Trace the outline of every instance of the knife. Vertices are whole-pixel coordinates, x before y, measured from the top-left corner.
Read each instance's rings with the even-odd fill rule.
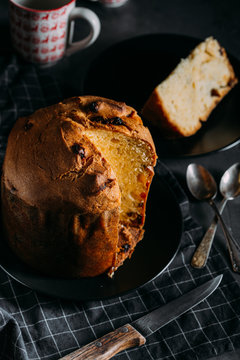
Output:
[[[223,275],[219,275],[178,298],[163,306],[156,309],[142,317],[111,332],[98,339],[67,355],[58,360],[106,360],[111,358],[118,353],[126,349],[136,346],[144,345],[147,337],[162,327],[178,317],[198,304],[214,292],[220,283]]]

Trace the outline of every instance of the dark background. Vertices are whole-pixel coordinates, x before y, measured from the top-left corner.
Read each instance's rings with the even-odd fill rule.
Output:
[[[99,17],[102,26],[100,35],[94,45],[63,60],[49,71],[53,72],[62,84],[67,96],[82,94],[82,81],[89,65],[103,50],[116,42],[138,35],[156,33],[166,33],[186,35],[202,39],[212,35],[233,55],[240,60],[240,0],[232,0],[221,1],[213,0],[130,0],[123,6],[119,8],[105,8],[98,3],[87,1],[77,1],[78,6],[85,6],[95,11]],[[218,181],[225,170],[232,164],[240,160],[240,144],[231,149],[206,155],[191,157],[161,159],[174,173],[183,187],[186,191],[185,174],[187,166],[190,162],[197,162],[207,167]],[[11,52],[11,47],[8,22],[8,0],[0,0],[0,38],[1,44],[0,53]],[[192,216],[207,229],[212,214],[211,209],[208,209],[207,205],[194,201],[190,196]],[[240,215],[240,202],[236,200],[228,208],[227,219],[234,219],[234,233],[240,237],[240,221],[235,217]],[[223,240],[222,232],[217,231],[217,245],[228,261],[228,255]],[[235,360],[240,359],[240,352],[219,356],[218,360]],[[83,22],[77,22],[76,27],[77,38],[80,31],[84,35],[88,30],[88,26]],[[235,275],[239,282],[240,275]],[[137,57],[136,62],[142,62]]]

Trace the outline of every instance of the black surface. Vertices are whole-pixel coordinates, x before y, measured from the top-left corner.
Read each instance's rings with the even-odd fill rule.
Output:
[[[131,260],[126,260],[123,266],[119,268],[111,280],[105,275],[92,278],[72,279],[63,279],[49,278],[39,275],[24,264],[13,254],[4,241],[0,241],[0,265],[9,275],[25,285],[33,289],[44,293],[62,298],[76,300],[102,299],[119,295],[141,286],[161,273],[174,257],[178,249],[180,242],[182,230],[182,217],[179,206],[169,186],[156,174],[153,181],[149,195],[144,239],[138,244],[135,251],[132,256]],[[171,225],[174,219],[174,226]]]
[[[134,107],[140,112],[145,102],[152,91],[156,86],[166,78],[179,62],[181,58],[185,58],[194,47],[201,42],[201,39],[181,35],[167,34],[149,34],[132,38],[113,45],[106,50],[95,59],[88,70],[83,86],[83,94],[89,94],[98,95],[122,101]],[[188,138],[183,138],[176,140],[166,140],[158,129],[151,127],[149,123],[145,120],[145,124],[150,127],[158,152],[162,156],[173,157],[185,155],[197,155],[228,148],[240,140],[240,111],[239,107],[240,89],[240,85],[237,85],[221,102],[215,109],[197,134]],[[240,74],[240,62],[232,56],[228,55],[238,77]]]

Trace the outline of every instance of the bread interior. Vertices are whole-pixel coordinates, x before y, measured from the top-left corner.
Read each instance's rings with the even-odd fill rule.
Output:
[[[169,118],[176,127],[180,126],[184,134],[194,132],[195,126],[200,127],[199,119],[206,120],[207,115],[224,93],[229,80],[232,75],[232,70],[227,59],[223,54],[217,41],[210,38],[204,42],[197,46],[190,56],[182,60],[169,77],[158,86],[157,90]]]
[[[120,221],[126,224],[137,225],[142,221],[141,217],[144,216],[144,204],[149,183],[149,178],[153,174],[149,165],[152,161],[151,157],[152,153],[148,144],[141,140],[135,138],[131,138],[118,132],[109,131],[98,129],[88,130],[84,132],[88,137],[101,152],[104,157],[109,163],[114,171],[120,187],[121,195]]]

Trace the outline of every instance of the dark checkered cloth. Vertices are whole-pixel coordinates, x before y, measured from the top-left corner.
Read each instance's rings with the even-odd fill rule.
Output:
[[[172,300],[219,274],[224,274],[220,287],[207,299],[194,308],[148,337],[146,345],[125,351],[113,358],[120,360],[155,360],[159,359],[178,360],[206,359],[215,355],[240,348],[240,289],[218,251],[213,247],[207,266],[202,270],[195,270],[189,265],[196,243],[201,239],[202,231],[189,216],[188,201],[173,175],[159,162],[157,170],[162,179],[173,189],[182,211],[184,222],[184,230],[180,250],[171,265],[158,277],[144,286],[125,295],[102,301],[75,302],[48,297],[32,290],[19,283],[0,270],[0,360],[18,359],[31,360],[43,359],[54,360],[67,354],[122,325],[140,317],[151,310]],[[3,159],[8,133],[18,116],[28,114],[38,108],[58,101],[61,97],[57,84],[47,73],[37,71],[34,67],[28,65],[20,66],[14,57],[6,62],[2,61],[2,68],[0,78],[0,154]]]

